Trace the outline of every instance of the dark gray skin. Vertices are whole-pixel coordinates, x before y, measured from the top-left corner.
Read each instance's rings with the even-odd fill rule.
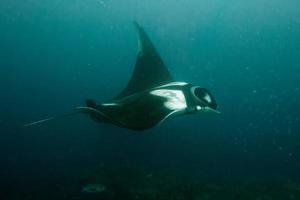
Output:
[[[111,123],[121,127],[123,127],[134,130],[145,130],[153,127],[162,122],[169,117],[176,114],[179,115],[190,114],[195,113],[201,111],[198,109],[199,105],[203,110],[202,111],[211,111],[218,112],[210,108],[205,110],[205,109],[208,104],[205,102],[200,101],[194,97],[190,89],[194,86],[190,84],[179,86],[168,86],[160,87],[160,89],[178,90],[183,91],[187,103],[187,107],[183,109],[179,110],[171,110],[167,109],[164,105],[166,102],[166,98],[152,95],[150,93],[153,89],[148,90],[122,98],[116,101],[111,102],[112,105],[107,106],[104,104],[97,105],[91,100],[87,100],[87,104],[93,103],[94,107],[91,105],[89,114],[92,119],[98,122],[105,123]],[[198,89],[206,90],[202,88]]]
[[[146,33],[137,23],[134,23],[138,31],[139,37],[139,50],[134,71],[132,76],[127,86],[117,97],[113,98],[110,102],[102,104],[98,104],[93,100],[87,100],[86,103],[87,107],[79,107],[78,109],[82,112],[89,114],[91,118],[97,122],[104,123],[110,123],[122,127],[134,130],[145,130],[154,127],[173,115],[179,115],[193,113],[200,111],[210,111],[217,112],[217,104],[214,98],[209,91],[204,88],[194,86],[187,83],[182,83],[175,82],[169,72]],[[186,107],[182,107],[179,109],[170,109],[166,108],[165,104],[174,100],[161,96],[157,96],[150,93],[158,90],[162,90],[182,92],[184,96]]]

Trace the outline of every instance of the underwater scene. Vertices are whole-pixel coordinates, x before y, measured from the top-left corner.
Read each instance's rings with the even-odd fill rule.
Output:
[[[46,1],[30,0],[0,0],[0,200],[196,200],[300,200],[300,0],[293,0],[140,0],[51,0]]]

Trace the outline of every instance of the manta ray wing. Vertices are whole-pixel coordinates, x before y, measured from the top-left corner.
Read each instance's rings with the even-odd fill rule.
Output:
[[[129,82],[125,88],[115,99],[118,99],[124,97],[161,85],[169,83],[173,81],[172,77],[160,56],[156,50],[153,44],[148,36],[142,27],[136,22],[133,22],[138,32],[139,38],[139,48],[135,66],[133,73]]]

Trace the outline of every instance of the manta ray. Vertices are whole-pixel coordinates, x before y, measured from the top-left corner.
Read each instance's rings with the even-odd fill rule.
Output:
[[[219,113],[217,104],[215,99],[209,91],[205,88],[185,82],[175,81],[144,29],[136,22],[133,22],[138,34],[138,52],[133,73],[126,87],[116,96],[107,102],[99,103],[91,99],[87,99],[85,106],[76,107],[76,112],[63,115],[59,117],[69,116],[78,113],[83,113],[88,115],[95,121],[101,123],[108,123],[128,129],[140,131],[152,128],[172,117],[194,113],[205,112],[210,112]],[[56,116],[42,120],[24,125],[29,126],[58,118]]]

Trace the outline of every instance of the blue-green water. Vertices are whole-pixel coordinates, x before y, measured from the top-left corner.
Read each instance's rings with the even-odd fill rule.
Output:
[[[0,5],[0,159],[0,189],[1,199],[190,199],[258,199],[300,199],[300,119],[299,115],[300,97],[300,2],[296,0],[251,1],[233,0],[226,1],[216,0],[177,0],[145,1],[131,0],[77,0],[27,1],[1,0]],[[126,84],[132,72],[137,50],[137,35],[132,23],[136,19],[146,30],[174,77],[179,81],[185,81],[208,88],[216,96],[222,115],[192,115],[173,119],[149,131],[138,133],[112,126],[97,124],[85,116],[76,116],[29,128],[21,127],[24,123],[67,112],[79,105],[83,105],[86,98],[93,98],[101,102],[115,96]],[[92,183],[104,184],[108,190],[103,194],[89,195],[82,193],[82,187]]]

